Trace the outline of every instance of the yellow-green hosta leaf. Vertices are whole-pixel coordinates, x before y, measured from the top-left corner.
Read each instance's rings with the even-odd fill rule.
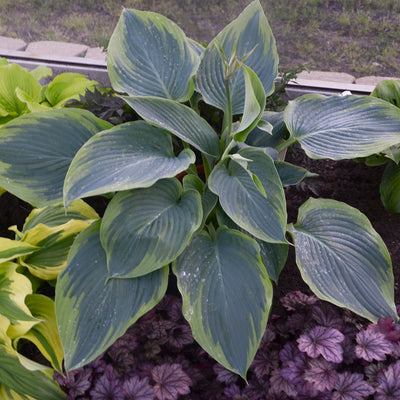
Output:
[[[196,78],[197,87],[206,102],[223,110],[227,110],[228,102],[224,77],[224,67],[220,51],[222,49],[228,61],[233,57],[236,48],[236,55],[239,60],[251,54],[243,63],[251,68],[261,81],[267,96],[273,92],[274,82],[278,72],[278,57],[275,40],[259,0],[252,2],[234,21],[224,28],[208,46],[203,53]],[[229,81],[233,115],[243,113],[245,101],[245,86],[243,72],[239,67],[238,71]]]
[[[83,201],[79,199],[72,203],[67,210],[62,203],[58,203],[42,208],[37,208],[33,209],[25,221],[22,232],[25,233],[40,223],[50,227],[54,227],[62,225],[72,220],[77,220],[86,221],[90,223],[100,218],[93,208]]]
[[[43,111],[49,109],[49,107],[41,104],[27,93],[18,87],[17,87],[15,91],[15,93],[17,97],[21,102],[25,103],[28,108],[30,112],[34,112]]]
[[[5,315],[0,314],[0,344],[2,344],[6,346],[7,347],[11,347],[12,345],[10,337],[7,335],[7,331],[10,325],[10,323],[9,319],[4,316]]]
[[[118,193],[111,201],[107,208],[102,221],[100,233],[102,245],[107,255],[108,270],[110,277],[129,278],[145,275],[167,265],[181,253],[188,243],[192,235],[199,227],[202,221],[201,195],[195,190],[182,191],[182,187],[177,179],[165,179],[157,182],[149,188],[139,189]]]
[[[153,126],[144,121],[135,121],[119,125],[109,130],[101,132],[88,141],[78,152],[71,164],[66,177],[64,187],[64,203],[68,207],[71,202],[79,198],[107,193],[151,186],[160,179],[173,177],[179,173],[185,171],[195,160],[195,155],[191,149],[183,149],[178,156],[174,155],[171,136],[164,130]]]
[[[326,96],[310,94],[298,98],[290,102],[284,113],[284,120],[292,138],[298,141],[309,157],[314,158],[345,159],[363,157],[382,152],[391,146],[400,145],[400,108],[380,99],[369,96]]]
[[[62,374],[62,361],[64,355],[56,321],[55,308],[54,302],[49,298],[45,296],[37,294],[33,294],[26,297],[26,303],[33,316],[40,320],[40,322],[34,326],[26,333],[15,340],[13,345],[16,347],[19,340],[24,339],[28,340],[35,344],[44,357],[51,362],[53,367]]]
[[[88,111],[77,109],[67,109],[63,108],[28,114],[0,126],[0,185],[11,193],[37,207],[41,207],[62,201],[63,195],[63,185],[67,171],[72,160],[83,144],[97,132],[110,128],[111,124],[96,117]]]
[[[318,199],[310,199],[299,208],[298,222],[289,229],[293,236],[295,247],[297,264],[304,280],[318,297],[337,305],[351,310],[369,320],[375,322],[380,318],[391,316],[394,320],[398,320],[394,299],[394,281],[392,267],[389,253],[382,239],[373,228],[367,217],[358,210],[346,204],[334,200]]]
[[[0,398],[3,400],[36,400],[29,396],[23,396],[19,394],[11,389],[5,386],[0,383]]]
[[[155,96],[183,102],[189,99],[194,90],[192,78],[197,69],[199,62],[199,57],[181,29],[175,23],[163,16],[155,13],[128,9],[124,9],[108,44],[107,64],[110,80],[114,90],[136,96]]]
[[[389,102],[400,108],[400,80],[386,80],[379,82],[371,94],[371,96],[377,97]]]
[[[59,276],[56,291],[56,313],[58,326],[65,355],[65,369],[68,371],[87,364],[101,354],[119,338],[137,319],[156,305],[164,295],[168,284],[168,266],[138,278],[118,279],[109,279],[106,256],[100,241],[100,221],[97,221],[79,235],[72,246],[68,260],[68,265]]]
[[[8,262],[0,264],[0,313],[9,319],[12,324],[17,324],[20,320],[32,325],[38,322],[36,318],[34,318],[25,303],[25,299],[27,295],[32,293],[32,287],[30,281],[23,274],[16,272],[18,264]]]
[[[64,106],[66,102],[72,99],[79,100],[79,96],[84,95],[86,91],[94,88],[97,83],[96,81],[87,79],[84,75],[70,72],[66,72],[56,76],[47,86],[44,92],[45,97],[52,108],[59,108]]]
[[[31,75],[38,81],[39,81],[44,78],[49,77],[53,75],[52,69],[44,65],[40,65],[34,69],[30,71]]]
[[[19,99],[16,93],[16,89],[19,88],[36,103],[40,103],[41,99],[41,86],[36,79],[32,76],[30,72],[17,64],[10,64],[6,65],[0,66],[0,111],[0,116],[4,116],[8,115],[12,117],[16,117],[30,111],[25,103]]]
[[[178,287],[182,295],[184,315],[191,327],[194,338],[209,354],[226,368],[241,375],[245,380],[247,371],[255,355],[266,327],[269,312],[272,302],[272,286],[261,259],[259,247],[256,242],[240,232],[223,227],[219,229],[213,238],[204,232],[193,237],[189,245],[172,266],[178,280]]]
[[[40,247],[40,250],[26,256],[20,257],[20,262],[23,266],[27,267],[32,274],[42,279],[49,280],[56,279],[59,273],[65,268],[69,251],[72,244],[77,234],[89,226],[93,220],[71,220],[65,224],[52,227],[47,226],[41,223],[38,224],[24,233],[20,240]]]
[[[25,400],[30,397],[36,400],[63,400],[67,397],[62,391],[57,383],[51,378],[46,370],[28,370],[20,361],[14,350],[6,348],[4,345],[0,345],[0,382],[3,392],[9,394],[15,392]],[[20,399],[17,397],[11,400]]]
[[[32,244],[19,241],[13,240],[6,238],[0,238],[0,263],[4,263],[4,262],[16,259],[18,257],[32,253],[40,249],[40,247],[32,245]]]

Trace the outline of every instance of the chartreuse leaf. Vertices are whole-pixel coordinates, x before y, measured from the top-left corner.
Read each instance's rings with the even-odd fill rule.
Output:
[[[85,94],[86,90],[93,89],[97,82],[93,80],[88,80],[84,75],[80,74],[67,72],[57,75],[47,86],[44,92],[45,98],[52,107],[57,108],[64,106],[67,101],[73,99],[79,100],[79,96]]]
[[[168,133],[143,121],[136,121],[119,125],[109,130],[97,134],[82,147],[72,162],[67,174],[64,187],[64,201],[67,207],[73,200],[84,197],[102,194],[110,192],[150,186],[160,179],[172,177],[188,168],[195,160],[195,154],[189,149],[184,149],[176,158],[173,151],[171,136]]]
[[[17,64],[14,63],[0,66],[0,116],[4,117],[8,115],[12,117],[16,117],[29,111],[27,105],[19,99],[16,93],[16,89],[19,88],[38,103],[42,100],[41,91],[42,87],[30,72]]]
[[[219,139],[216,133],[210,125],[194,111],[190,108],[175,101],[153,97],[124,97],[124,99],[140,116],[154,125],[167,130],[186,142],[190,144],[202,152],[218,158],[220,151]]]
[[[94,209],[82,200],[75,200],[66,211],[62,203],[53,204],[43,208],[37,208],[33,209],[25,221],[22,231],[23,234],[41,223],[49,227],[54,227],[65,224],[71,220],[79,220],[84,221],[91,220],[93,221],[100,218]]]
[[[199,228],[202,218],[201,196],[196,190],[189,190],[182,193],[182,187],[177,179],[165,179],[157,182],[149,188],[139,189],[118,193],[111,201],[107,208],[102,221],[100,233],[102,246],[106,251],[109,276],[114,277],[132,278],[148,274],[167,265],[177,257],[187,245],[193,233]]]
[[[0,263],[4,263],[5,261],[9,261],[21,256],[31,253],[39,249],[39,247],[26,243],[18,241],[5,238],[0,238]]]
[[[293,140],[298,140],[309,157],[314,158],[346,159],[350,158],[365,157],[383,151],[389,147],[400,143],[400,109],[386,101],[369,96],[325,96],[312,94],[303,96],[291,102],[285,110],[284,119]]]
[[[178,279],[178,287],[182,295],[183,303],[183,312],[191,327],[194,338],[211,356],[226,368],[244,377],[254,357],[265,329],[272,300],[272,286],[261,260],[257,243],[238,231],[220,227],[213,238],[204,232],[195,236],[187,248],[178,258],[172,267]]]
[[[153,96],[171,99],[184,102],[189,99],[193,91],[192,78],[198,66],[199,58],[182,30],[174,23],[165,17],[155,13],[124,9],[117,25],[112,35],[108,46],[107,63],[108,71],[112,86],[117,91],[139,96]]]
[[[394,287],[392,267],[388,251],[382,239],[373,228],[366,216],[356,209],[338,201],[321,199],[310,199],[300,207],[297,223],[289,228],[295,243],[297,264],[304,280],[318,297],[337,305],[349,309],[375,323],[379,318],[390,316],[397,320],[396,308],[394,304]]]
[[[400,213],[400,166],[394,163],[395,162],[390,162],[386,167],[381,180],[380,189],[381,200],[383,204],[387,210],[396,213]]]
[[[46,296],[38,294],[35,294],[26,296],[26,304],[34,317],[35,317],[41,321],[35,325],[25,334],[17,338],[14,342],[14,346],[17,346],[18,341],[21,339],[25,339],[30,341],[35,344],[43,356],[52,363],[53,368],[62,373],[62,369],[63,351],[57,327],[54,302]]]
[[[49,280],[56,279],[61,270],[65,268],[69,251],[76,235],[89,226],[93,220],[71,220],[62,225],[50,227],[40,223],[34,227],[26,231],[20,241],[29,243],[38,246],[40,249],[33,253],[25,256],[20,257],[20,264],[28,268],[31,274],[45,280]]]
[[[377,97],[389,102],[400,108],[400,80],[386,80],[379,82],[371,94],[371,96]]]
[[[28,278],[16,271],[18,264],[8,262],[0,264],[0,314],[8,318],[13,324],[19,321],[25,321],[32,325],[38,322],[36,318],[34,318],[24,302],[27,295],[32,293],[32,287]]]
[[[7,331],[10,325],[10,320],[1,314],[0,315],[0,344],[4,345],[7,347],[11,348],[12,346],[11,340],[9,336],[7,335]]]
[[[220,32],[204,51],[196,78],[196,85],[206,102],[223,110],[227,110],[228,104],[224,76],[224,65],[220,51],[221,47],[228,61],[233,57],[235,50],[238,61],[252,53],[244,63],[251,68],[261,81],[267,96],[272,93],[274,86],[274,80],[277,76],[278,58],[275,41],[259,0],[252,2],[236,19]],[[238,72],[229,81],[233,115],[243,113],[245,101],[245,86],[243,71],[239,68]]]
[[[112,125],[99,119],[88,111],[76,109],[56,109],[22,116],[0,127],[0,185],[13,194],[37,207],[43,207],[50,204],[62,201],[62,194],[64,180],[70,163],[81,146],[97,132],[108,128]]]
[[[59,386],[46,371],[38,370],[30,370],[23,366],[15,352],[11,349],[6,348],[4,345],[0,345],[0,385],[0,394],[5,394],[10,396],[15,392],[21,397],[4,397],[4,400],[8,398],[13,400],[30,398],[44,400],[63,400],[66,396]]]
[[[106,255],[100,241],[100,221],[97,221],[79,235],[71,248],[66,269],[59,275],[56,291],[56,317],[65,356],[65,369],[68,371],[87,364],[103,352],[119,337],[123,335],[129,326],[158,303],[165,293],[168,281],[168,267],[163,268],[142,277],[126,279],[108,279],[108,275]]]
[[[247,66],[243,65],[242,67],[244,75],[245,85],[245,102],[243,115],[238,130],[235,132],[234,137],[235,141],[239,142],[243,142],[246,140],[247,136],[257,125],[264,111],[266,103],[266,98],[264,89],[260,80],[254,72]]]
[[[208,182],[210,190],[218,195],[222,207],[228,216],[241,228],[247,231],[259,239],[274,243],[286,243],[285,235],[287,215],[283,188],[272,158],[261,149],[251,148],[245,148],[236,153],[248,160],[248,170],[232,159],[228,166],[219,163],[213,170]],[[252,175],[256,175],[256,182]]]
[[[39,81],[44,78],[49,77],[53,75],[52,69],[44,65],[40,65],[34,69],[30,71],[30,74],[38,81]]]

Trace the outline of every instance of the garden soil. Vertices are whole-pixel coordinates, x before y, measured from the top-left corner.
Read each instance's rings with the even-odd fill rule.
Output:
[[[325,160],[312,160],[306,157],[299,146],[294,146],[288,152],[286,160],[319,175],[317,178],[309,178],[298,185],[287,188],[286,193],[289,223],[296,223],[298,209],[309,197],[333,199],[342,201],[358,209],[368,217],[376,231],[381,235],[388,248],[392,260],[395,280],[395,296],[396,304],[400,304],[400,214],[394,214],[385,210],[380,200],[379,187],[384,166],[370,167],[361,162],[357,162],[350,160],[337,161]],[[14,238],[14,232],[7,230],[9,226],[16,225],[21,230],[25,219],[31,210],[31,206],[8,193],[6,193],[0,197],[0,233],[2,237]],[[301,290],[308,293],[308,287],[302,280],[296,265],[293,246],[289,252],[288,261],[280,276],[278,285],[274,289],[274,305],[278,306],[280,297],[293,290]],[[101,215],[105,205],[101,202],[90,202]]]

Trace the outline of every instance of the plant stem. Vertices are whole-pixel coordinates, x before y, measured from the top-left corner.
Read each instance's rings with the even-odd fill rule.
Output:
[[[296,139],[291,137],[289,139],[281,143],[275,148],[278,153],[280,153],[289,147],[296,142]]]
[[[225,79],[225,85],[227,100],[227,106],[225,110],[224,111],[223,124],[222,128],[221,145],[224,150],[227,142],[227,138],[231,135],[232,131],[232,107],[230,91],[229,83],[229,79]]]

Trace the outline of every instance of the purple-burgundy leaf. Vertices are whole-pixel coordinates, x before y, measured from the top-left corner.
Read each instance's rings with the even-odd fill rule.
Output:
[[[387,355],[393,351],[393,347],[392,343],[385,339],[384,334],[375,329],[366,329],[359,332],[356,336],[357,344],[355,348],[355,353],[358,357],[370,362],[374,360],[381,361],[385,360]]]
[[[140,379],[138,376],[134,376],[126,380],[123,384],[123,389],[125,396],[126,400],[154,400],[154,395],[153,390],[149,383],[149,380],[146,376],[144,379]]]
[[[320,354],[328,361],[339,363],[343,361],[343,348],[341,344],[344,340],[344,335],[336,329],[321,326],[317,326],[310,330],[308,334],[304,334],[299,337],[297,341],[299,350],[306,353],[310,358],[317,358]]]
[[[391,365],[386,369],[380,371],[377,375],[376,380],[378,383],[376,390],[375,400],[396,400],[400,399],[400,361],[395,362],[397,363]]]
[[[364,378],[362,374],[346,372],[338,375],[338,379],[335,386],[332,396],[332,400],[362,400],[375,392],[373,388],[362,378]]]
[[[338,379],[338,375],[335,369],[335,365],[333,363],[329,362],[322,358],[314,359],[309,361],[308,368],[304,373],[304,379],[309,382],[313,384],[319,391],[323,392],[327,390],[332,390]]]
[[[188,375],[183,371],[180,364],[163,364],[160,366],[153,367],[152,374],[153,379],[156,383],[154,387],[154,393],[158,400],[174,400],[178,399],[179,395],[182,395],[190,393],[190,387],[192,382]]]

